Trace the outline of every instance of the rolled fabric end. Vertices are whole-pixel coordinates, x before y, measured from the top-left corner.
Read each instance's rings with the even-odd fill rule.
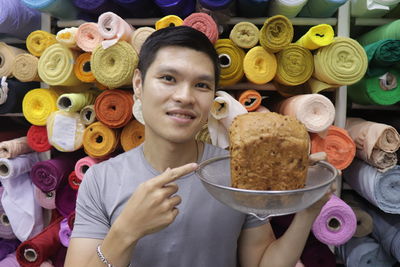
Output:
[[[88,169],[92,166],[96,164],[101,161],[99,159],[95,159],[88,156],[78,160],[75,165],[75,175],[76,175],[78,179],[82,180],[84,175]]]
[[[34,150],[38,152],[43,152],[47,151],[51,149],[51,145],[48,140],[47,131],[46,127],[44,126],[40,126],[32,125],[29,129],[27,133],[27,141],[29,146]]]
[[[307,33],[300,38],[296,43],[308,49],[313,50],[320,48],[318,47],[326,46],[332,43],[334,38],[334,31],[331,25],[327,24],[320,24],[310,28]]]
[[[23,53],[19,54],[15,57],[12,72],[13,76],[22,82],[41,81],[41,80],[38,74],[38,58],[31,54],[26,53]]]
[[[256,111],[260,106],[262,101],[262,97],[260,93],[258,91],[254,90],[244,90],[240,95],[238,101],[245,107],[247,111],[251,112],[252,111]]]
[[[74,67],[74,72],[77,78],[81,81],[87,83],[92,83],[96,81],[91,69],[91,64],[90,60],[92,54],[88,52],[80,54],[77,58]]]
[[[215,43],[218,39],[219,36],[218,27],[216,23],[213,18],[209,15],[205,13],[204,13],[196,12],[198,13],[193,13],[187,17],[183,20],[183,25],[191,27],[204,33],[209,39],[212,43]]]
[[[128,124],[123,127],[121,134],[121,144],[124,151],[127,151],[136,147],[143,143],[145,138],[144,131],[144,125],[139,122],[139,121],[135,120],[131,120]]]
[[[236,24],[235,24],[230,33],[229,37],[237,46],[242,48],[249,49],[254,47],[258,44],[259,40],[259,31],[258,27],[254,24],[250,22],[247,22],[243,21],[245,22],[240,22]]]
[[[47,118],[53,112],[57,110],[56,102],[59,95],[55,90],[39,88],[38,89],[34,89],[30,91],[24,96],[22,106],[23,114],[26,119],[33,125],[42,126],[46,125]]]
[[[80,25],[75,36],[77,46],[86,52],[92,52],[104,39],[99,32],[98,25],[95,23],[91,22],[87,22]]]
[[[76,191],[78,190],[81,183],[81,179],[79,179],[76,175],[75,171],[73,171],[69,174],[68,179],[68,181],[69,185],[72,189]]]
[[[56,208],[55,201],[55,194],[56,194],[55,190],[45,193],[39,188],[35,186],[35,189],[34,196],[39,205],[44,208],[47,209],[51,210]]]
[[[248,51],[245,56],[243,62],[243,67],[246,78],[250,81],[256,84],[264,84],[272,80],[276,74],[277,68],[277,60],[274,54],[265,50],[262,46],[255,46]]]
[[[113,39],[117,41],[119,40],[130,41],[134,28],[122,18],[116,14],[112,12],[105,12],[99,16],[97,25],[99,30],[100,35],[106,40]]]
[[[50,46],[56,43],[57,43],[56,36],[56,35],[50,33],[42,30],[37,30],[32,32],[28,35],[28,36],[26,40],[26,46],[28,50],[31,54],[35,56],[40,57],[45,50]]]
[[[166,16],[165,16],[155,22],[155,29],[158,30],[163,28],[179,26],[183,25],[183,21],[179,16],[173,15],[168,15]]]
[[[274,53],[278,52],[283,49],[291,43],[293,39],[294,31],[293,26],[291,22],[287,17],[280,15],[276,15],[266,19],[266,20],[261,28],[259,38],[261,46],[268,51]]]
[[[96,115],[94,105],[88,105],[81,109],[80,114],[81,120],[86,126],[91,124],[96,121]]]
[[[140,53],[141,48],[143,44],[150,35],[155,31],[157,31],[153,28],[149,27],[142,27],[138,28],[134,31],[130,40],[130,43],[138,54]]]
[[[4,76],[8,77],[12,75],[13,66],[15,61],[16,56],[19,54],[25,53],[27,52],[23,50],[16,47],[11,46],[3,42],[0,42],[0,77]]]
[[[78,30],[78,28],[76,27],[68,27],[70,28],[65,28],[57,32],[56,36],[56,40],[60,43],[69,48],[73,49],[77,48],[76,39],[75,37]]]
[[[243,62],[245,56],[245,52],[240,48],[233,43],[230,39],[218,39],[215,44],[215,48],[218,54],[221,69],[220,78],[220,85],[225,86],[232,85],[238,82],[244,77]]]
[[[84,132],[83,141],[84,150],[90,157],[95,158],[103,158],[114,152],[119,144],[119,132],[115,129],[108,128],[107,126],[100,122],[95,122],[87,127]]]

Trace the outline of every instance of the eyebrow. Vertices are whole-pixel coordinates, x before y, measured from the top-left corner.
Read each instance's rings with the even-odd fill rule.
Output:
[[[177,75],[180,75],[180,72],[175,69],[171,67],[165,66],[166,67],[161,67],[156,71],[159,72],[163,73],[165,72]],[[210,75],[204,74],[196,77],[198,80],[211,82],[215,82],[215,79]]]

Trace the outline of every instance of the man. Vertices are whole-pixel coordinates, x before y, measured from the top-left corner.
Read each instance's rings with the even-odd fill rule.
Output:
[[[194,267],[234,267],[239,262],[241,267],[266,266],[294,266],[301,254],[312,224],[326,198],[309,208],[297,214],[291,226],[280,239],[275,240],[270,224],[238,212],[221,204],[210,195],[193,172],[197,167],[197,163],[209,158],[223,155],[228,152],[211,145],[195,141],[194,136],[206,122],[213,99],[219,76],[218,56],[205,34],[188,27],[180,26],[158,30],[147,39],[141,50],[138,68],[134,73],[133,84],[135,94],[142,103],[142,111],[145,124],[145,141],[143,145],[90,168],[86,174],[79,190],[75,224],[66,260],[65,266],[109,266],[124,267],[129,265],[137,267],[173,266]]]

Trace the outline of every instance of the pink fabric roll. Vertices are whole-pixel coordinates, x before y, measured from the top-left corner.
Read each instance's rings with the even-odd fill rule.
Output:
[[[55,198],[56,193],[55,190],[47,193],[41,191],[41,189],[35,186],[34,185],[35,194],[35,198],[36,200],[40,206],[46,209],[56,209]]]
[[[96,23],[92,23],[88,22],[90,23],[84,23],[79,26],[77,32],[75,36],[77,45],[83,50],[86,52],[92,52],[104,39],[99,32],[99,29],[97,24]]]
[[[312,227],[312,231],[316,238],[321,242],[328,245],[332,245],[337,246],[346,243],[354,234],[356,230],[357,224],[356,216],[350,206],[342,200],[333,194],[330,199],[323,207],[320,213],[314,222]]]
[[[213,18],[209,15],[205,13],[199,13],[193,13],[184,19],[183,24],[183,25],[191,27],[204,33],[209,39],[212,43],[215,43],[218,39],[219,36],[218,27],[216,23]]]
[[[71,230],[69,227],[68,222],[68,218],[64,218],[60,223],[60,228],[59,235],[60,241],[63,246],[68,247],[69,245],[70,238],[71,234]]]
[[[281,114],[288,115],[292,116],[296,118],[305,125],[307,131],[315,133],[322,132],[326,131],[333,122],[335,117],[335,108],[331,101],[326,97],[320,94],[304,94],[300,95],[297,95],[286,99],[278,104],[277,112]]]
[[[104,49],[108,48],[116,43],[120,40],[123,40],[129,43],[131,39],[134,28],[122,18],[116,14],[112,12],[106,12],[99,16],[98,23],[98,27],[100,35],[105,39],[102,43]]]
[[[76,177],[82,180],[85,173],[92,165],[96,164],[102,160],[98,159],[95,159],[88,156],[77,161],[75,165],[75,173]]]

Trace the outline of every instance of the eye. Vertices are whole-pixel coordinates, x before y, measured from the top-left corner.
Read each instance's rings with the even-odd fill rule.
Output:
[[[174,82],[175,80],[175,78],[173,76],[169,75],[163,75],[159,78],[168,82]]]
[[[197,87],[205,89],[207,89],[211,90],[211,86],[210,86],[206,83],[199,82],[201,83],[197,83],[196,86]]]

